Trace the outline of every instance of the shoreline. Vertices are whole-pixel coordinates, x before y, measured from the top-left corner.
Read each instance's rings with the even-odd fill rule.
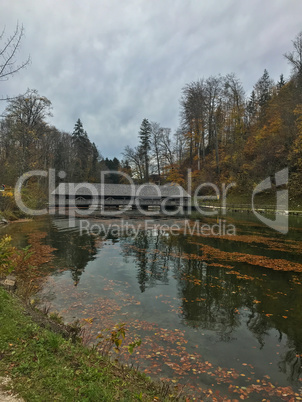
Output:
[[[0,287],[1,314],[5,321],[5,325],[0,325],[0,349],[1,353],[0,366],[0,376],[11,379],[4,385],[0,385],[0,396],[2,391],[8,394],[12,393],[22,400],[27,401],[33,400],[44,401],[47,393],[49,400],[121,400],[129,398],[149,401],[160,400],[179,400],[182,389],[172,389],[166,384],[152,380],[144,374],[133,368],[115,361],[111,361],[108,355],[102,356],[96,349],[83,345],[79,335],[81,328],[80,324],[66,325],[53,320],[42,312],[27,305],[16,295]]]

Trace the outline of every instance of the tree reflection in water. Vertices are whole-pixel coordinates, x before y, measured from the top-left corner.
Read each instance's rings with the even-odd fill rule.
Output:
[[[88,263],[96,258],[97,251],[101,246],[101,242],[99,242],[95,236],[86,234],[80,236],[78,230],[58,230],[58,219],[56,222],[56,226],[52,225],[49,228],[48,237],[47,242],[57,249],[54,253],[57,258],[57,264],[58,266],[70,271],[75,286],[77,286],[84,271]]]
[[[275,330],[279,335],[279,342],[286,343],[284,355],[280,353],[278,366],[280,371],[287,374],[289,381],[297,381],[301,374],[302,328],[299,324],[302,320],[301,275],[288,272],[278,272],[247,264],[234,262],[231,269],[229,263],[205,260],[198,243],[206,240],[182,235],[174,236],[154,230],[152,231],[140,231],[136,237],[117,236],[111,233],[107,234],[106,242],[118,245],[126,265],[131,260],[135,265],[137,282],[141,295],[160,285],[169,286],[176,286],[178,308],[174,310],[178,316],[181,323],[197,331],[208,330],[215,334],[218,342],[236,342],[241,325],[247,328],[252,337],[258,341],[260,351],[267,342],[272,342],[271,331]],[[51,246],[57,248],[56,255],[64,267],[70,270],[75,285],[78,283],[88,263],[95,259],[103,246],[104,237],[89,235],[80,235],[77,231],[61,231],[53,228],[49,234],[49,242]],[[220,247],[219,242],[215,238],[210,245]]]
[[[301,375],[302,370],[301,369],[301,356],[297,355],[296,351],[295,349],[291,349],[287,351],[285,355],[278,364],[280,371],[286,374],[288,374],[288,380],[291,382],[298,381]]]
[[[281,312],[285,310],[289,316],[293,307],[284,296],[290,295],[290,299],[300,300],[300,289],[293,286],[290,272],[275,272],[242,264],[234,264],[235,272],[239,271],[243,275],[230,274],[230,269],[203,261],[200,248],[190,242],[183,236],[170,236],[165,234],[141,232],[135,239],[124,238],[120,239],[123,254],[125,258],[132,256],[136,260],[137,278],[141,292],[145,292],[148,287],[169,283],[169,270],[177,281],[178,295],[181,305],[179,313],[185,325],[215,332],[219,341],[230,342],[236,339],[234,332],[243,323],[242,310],[247,311],[245,325],[257,340],[261,350],[264,346],[271,329],[275,329],[279,334],[279,342],[285,334],[293,345],[289,346],[290,349],[280,361],[279,366],[281,371],[288,374],[290,381],[295,381],[300,377],[301,371],[301,328],[296,325],[297,320],[288,320],[284,326],[284,317],[280,317]],[[295,318],[298,313],[296,308],[294,312]]]

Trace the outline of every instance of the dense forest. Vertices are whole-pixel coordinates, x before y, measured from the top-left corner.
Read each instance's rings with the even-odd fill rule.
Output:
[[[284,55],[292,68],[292,73],[286,82],[282,73],[278,82],[274,82],[266,69],[254,86],[251,95],[247,97],[240,81],[233,73],[223,76],[213,76],[188,83],[182,90],[180,101],[180,127],[172,136],[170,128],[163,128],[157,123],[144,120],[141,126],[137,148],[125,147],[124,156],[131,168],[132,173],[142,181],[148,178],[156,182],[172,181],[185,184],[188,169],[192,169],[192,177],[195,185],[205,182],[220,183],[236,182],[236,191],[244,193],[248,190],[251,193],[254,186],[268,176],[272,176],[282,168],[289,167],[291,197],[296,199],[301,195],[302,167],[302,31],[293,41],[293,50]]]
[[[273,81],[266,69],[255,84],[252,93],[247,97],[239,79],[232,73],[225,76],[212,76],[193,81],[183,87],[180,96],[180,124],[175,133],[155,122],[144,119],[133,136],[137,137],[137,146],[133,148],[127,146],[123,151],[123,160],[103,158],[95,144],[91,142],[79,118],[71,133],[63,132],[48,123],[52,108],[51,101],[31,88],[24,94],[7,100],[7,105],[0,121],[0,178],[6,185],[13,186],[21,175],[29,170],[54,168],[66,172],[66,181],[80,182],[85,181],[95,182],[100,181],[100,170],[124,171],[139,183],[152,182],[159,184],[174,182],[185,185],[187,178],[187,171],[191,168],[193,183],[198,184],[204,182],[223,183],[236,182],[238,191],[244,193],[247,189],[251,191],[255,184],[285,167],[289,167],[290,177],[290,195],[297,199],[301,194],[302,166],[302,32],[292,41],[293,49],[284,55],[292,67],[292,74],[287,80],[281,75],[277,83]],[[108,181],[116,183],[121,179],[113,174],[107,177]]]

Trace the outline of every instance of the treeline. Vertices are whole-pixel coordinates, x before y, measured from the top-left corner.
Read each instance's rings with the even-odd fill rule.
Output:
[[[96,146],[89,138],[80,119],[76,122],[72,133],[63,132],[48,124],[47,119],[51,114],[52,107],[50,101],[35,90],[28,90],[25,94],[9,100],[3,116],[0,122],[0,176],[3,183],[9,186],[14,186],[19,177],[26,172],[39,169],[44,170],[52,168],[66,173],[65,180],[72,182],[100,182],[100,170],[118,170],[120,162],[116,159],[103,159]]]
[[[134,148],[127,146],[123,153],[128,165],[126,169],[142,183],[149,180],[159,183],[173,181],[181,184],[185,184],[188,168],[192,170],[192,177],[195,185],[205,182],[224,183],[237,182],[237,190],[244,192],[267,177],[272,176],[280,169],[288,167],[290,178],[290,195],[296,198],[301,195],[302,171],[302,31],[293,42],[293,50],[284,55],[292,67],[292,73],[286,82],[282,74],[278,82],[273,81],[266,70],[255,84],[251,95],[247,98],[241,83],[234,73],[223,76],[213,76],[189,83],[182,90],[180,102],[180,126],[173,135],[170,129],[162,127],[157,123],[144,119],[140,128],[138,145]]]

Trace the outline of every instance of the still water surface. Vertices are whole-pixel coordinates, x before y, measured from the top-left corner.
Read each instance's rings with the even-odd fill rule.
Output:
[[[266,228],[250,216],[240,215],[228,216],[227,222],[236,226],[237,235],[233,237],[185,235],[181,230],[177,235],[153,230],[140,230],[137,237],[113,233],[88,234],[80,235],[79,226],[69,229],[67,219],[59,218],[10,225],[5,231],[10,232],[20,247],[26,243],[26,233],[34,231],[47,231],[46,243],[56,248],[55,256],[44,283],[40,297],[69,322],[78,319],[88,319],[86,335],[92,343],[101,329],[113,327],[116,323],[125,323],[127,328],[126,343],[141,337],[142,345],[130,356],[126,350],[121,355],[122,360],[132,363],[150,376],[165,379],[172,384],[186,384],[185,390],[200,398],[204,396],[205,389],[222,398],[258,400],[297,400],[301,397],[302,319],[302,272],[292,272],[300,269],[302,250],[301,236],[302,224],[298,217],[291,220],[289,234],[285,236]],[[275,270],[273,267],[292,271]],[[101,221],[105,225],[111,222]]]

